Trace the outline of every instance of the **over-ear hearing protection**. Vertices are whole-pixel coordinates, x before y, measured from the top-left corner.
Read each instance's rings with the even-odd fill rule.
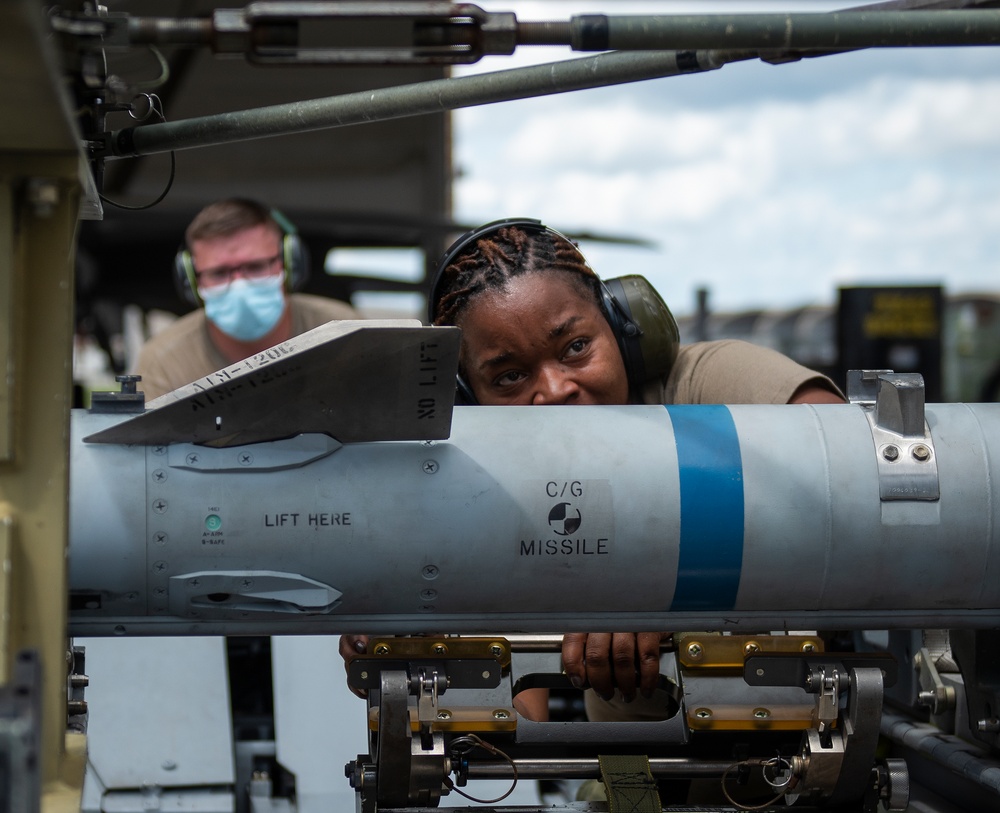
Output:
[[[602,310],[617,341],[627,373],[630,392],[637,396],[647,383],[666,378],[676,359],[679,342],[679,331],[674,317],[658,293],[643,276],[628,275],[604,281],[598,280]],[[438,302],[442,295],[441,287],[444,270],[478,240],[489,237],[504,227],[515,227],[532,234],[547,233],[571,243],[568,238],[535,219],[523,218],[509,218],[491,222],[467,233],[454,242],[445,253],[438,265],[428,299],[429,322],[433,323]],[[478,400],[459,372],[457,403],[476,404]]]
[[[304,286],[309,274],[309,257],[307,249],[301,240],[294,225],[278,209],[270,209],[270,216],[282,231],[281,249],[284,269],[286,291],[298,291]],[[177,252],[174,259],[173,272],[174,283],[178,294],[185,303],[194,306],[201,306],[201,300],[197,293],[197,280],[191,252],[183,245]]]

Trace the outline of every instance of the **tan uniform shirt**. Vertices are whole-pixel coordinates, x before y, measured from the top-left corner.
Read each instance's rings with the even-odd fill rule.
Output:
[[[840,394],[831,380],[770,349],[737,340],[720,340],[680,346],[677,359],[666,380],[655,382],[644,389],[642,401],[647,404],[783,404],[788,402],[798,388],[806,384],[815,384]]]
[[[202,308],[182,317],[147,342],[141,349],[135,371],[143,379],[137,387],[146,393],[146,402],[227,366],[230,362],[221,355],[209,338],[205,313]],[[292,316],[292,336],[299,335],[330,321],[362,318],[351,306],[338,300],[303,294],[290,294],[289,298]]]

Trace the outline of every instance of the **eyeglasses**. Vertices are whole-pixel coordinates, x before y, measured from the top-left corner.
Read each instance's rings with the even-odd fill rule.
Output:
[[[212,293],[224,291],[235,277],[239,276],[252,283],[261,282],[275,276],[274,266],[282,261],[282,255],[278,254],[273,257],[250,261],[232,266],[222,266],[197,272],[196,276],[199,288],[212,289]]]

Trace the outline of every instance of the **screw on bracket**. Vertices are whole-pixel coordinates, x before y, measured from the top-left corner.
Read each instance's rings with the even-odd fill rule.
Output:
[[[422,465],[422,469],[425,473],[432,474],[436,472],[439,467],[438,463],[434,460],[429,459],[424,461]]]
[[[115,381],[121,384],[120,391],[124,394],[135,394],[137,390],[137,382],[141,381],[141,376],[137,375],[119,375],[115,377]]]

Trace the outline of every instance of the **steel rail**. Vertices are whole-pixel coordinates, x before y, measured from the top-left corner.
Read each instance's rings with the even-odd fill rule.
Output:
[[[548,64],[398,86],[183,120],[121,129],[112,132],[107,147],[110,157],[137,156],[402,118],[479,105],[716,69],[728,60],[706,52],[637,52],[605,54]]]

